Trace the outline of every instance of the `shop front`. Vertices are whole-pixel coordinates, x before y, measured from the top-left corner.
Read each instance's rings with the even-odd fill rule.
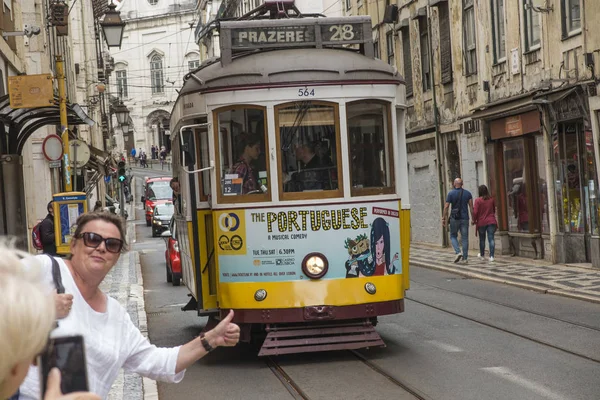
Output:
[[[486,155],[490,189],[497,202],[497,217],[499,225],[498,237],[502,246],[502,253],[533,258],[551,258],[544,244],[549,242],[550,226],[548,200],[547,169],[546,157],[544,155],[544,140],[539,110],[534,109],[525,112],[494,119],[488,120]]]
[[[549,115],[552,151],[552,163],[557,216],[556,261],[562,263],[588,263],[592,261],[593,247],[598,247],[599,228],[598,223],[598,184],[592,128],[586,93],[578,86],[539,97],[544,100],[545,108]]]

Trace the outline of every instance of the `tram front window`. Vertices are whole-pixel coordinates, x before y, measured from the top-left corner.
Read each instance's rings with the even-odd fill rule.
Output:
[[[279,146],[281,150],[281,170],[280,170],[283,193],[304,192],[302,193],[328,191],[334,195],[339,195],[338,158],[337,152],[338,148],[339,131],[337,106],[316,102],[305,101],[276,107],[277,122],[279,130]]]
[[[267,160],[265,156],[265,112],[263,108],[253,107],[230,107],[217,113],[218,117],[218,132],[221,186],[221,195],[226,196],[235,196],[258,195],[267,196],[269,184]],[[258,200],[254,196],[247,200]]]
[[[390,108],[388,104],[371,100],[365,100],[346,104],[348,140],[350,151],[350,158],[352,191],[352,195],[365,195],[387,193],[393,193],[393,163],[391,139],[391,123]]]

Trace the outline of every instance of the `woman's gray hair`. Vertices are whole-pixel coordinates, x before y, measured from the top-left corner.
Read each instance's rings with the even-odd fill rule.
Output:
[[[0,387],[2,387],[11,369],[23,361],[32,361],[35,356],[41,352],[46,344],[55,320],[55,304],[52,293],[51,286],[43,281],[43,271],[41,263],[29,254],[15,249],[12,242],[2,239],[0,243]]]

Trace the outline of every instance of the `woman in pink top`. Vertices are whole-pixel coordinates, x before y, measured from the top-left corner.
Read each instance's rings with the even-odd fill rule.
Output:
[[[490,262],[494,261],[494,252],[495,248],[494,235],[497,227],[497,223],[495,215],[496,208],[494,199],[489,194],[488,188],[484,185],[480,185],[479,188],[479,198],[476,199],[474,204],[473,221],[472,223],[477,227],[479,235],[480,247],[479,259],[483,259],[485,248],[485,244],[486,234],[487,234],[489,245]]]

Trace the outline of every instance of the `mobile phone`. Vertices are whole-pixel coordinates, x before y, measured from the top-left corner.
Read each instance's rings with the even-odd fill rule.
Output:
[[[42,397],[45,395],[47,388],[47,381],[50,370],[55,367],[59,369],[61,373],[61,390],[63,394],[81,391],[89,391],[88,384],[87,366],[85,357],[84,340],[82,335],[59,337],[49,339],[48,344],[39,357],[38,363],[40,374],[40,381]]]

